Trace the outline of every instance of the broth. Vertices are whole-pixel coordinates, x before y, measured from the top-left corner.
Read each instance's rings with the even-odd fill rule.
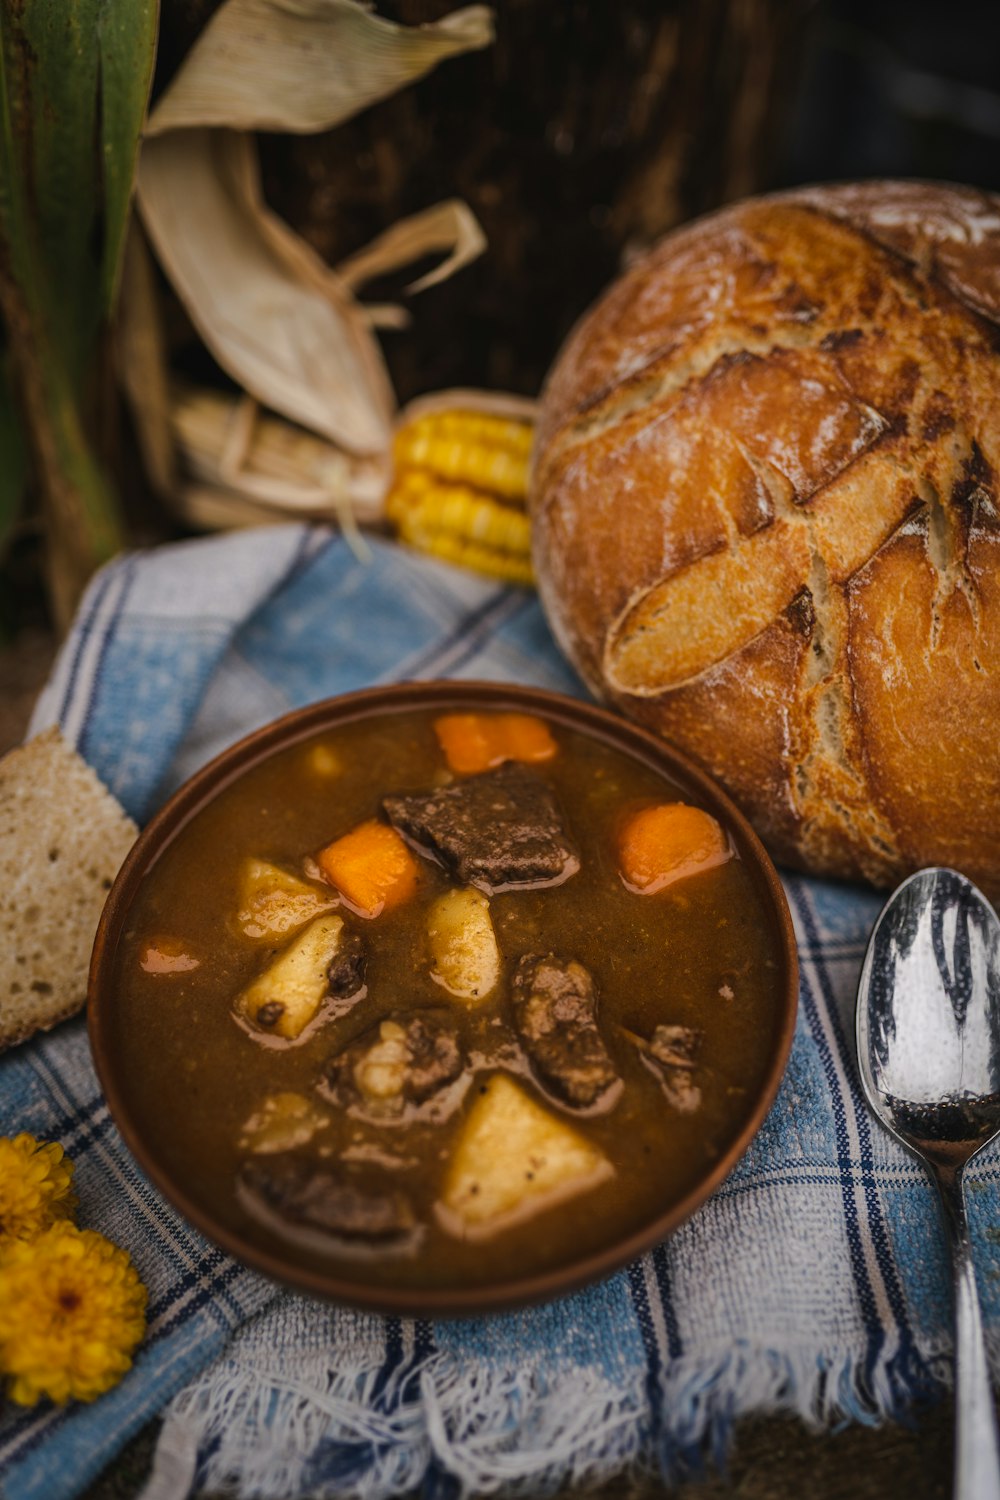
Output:
[[[247,1243],[308,1269],[378,1286],[446,1291],[532,1277],[599,1251],[642,1229],[695,1186],[736,1137],[754,1106],[778,1044],[783,980],[781,939],[758,879],[733,844],[733,858],[651,896],[627,888],[619,871],[619,833],[629,814],[652,804],[689,799],[658,770],[598,737],[550,720],[557,754],[529,770],[553,792],[580,867],[556,884],[498,891],[487,898],[501,960],[500,981],[488,999],[472,1005],[453,998],[432,975],[427,932],[430,904],[462,883],[419,853],[416,891],[400,904],[366,920],[317,876],[316,852],[369,819],[384,822],[383,797],[428,792],[466,779],[449,773],[434,725],[440,709],[365,715],[274,752],[252,764],[181,827],[140,882],[115,957],[115,1001],[108,1023],[127,1110],[156,1161],[214,1221]],[[440,1206],[443,1185],[470,1114],[496,1077],[507,1075],[550,1119],[567,1124],[610,1167],[579,1190],[507,1220],[494,1232],[466,1234]],[[361,997],[331,1000],[296,1041],[265,1033],[233,1007],[295,932],[273,941],[250,940],[237,923],[246,860],[264,860],[308,879],[362,944],[368,962]],[[576,1108],[555,1093],[530,1059],[513,1021],[513,978],[524,955],[552,955],[581,964],[595,982],[598,1031],[620,1082],[592,1104]],[[409,1108],[389,1119],[343,1106],[322,1082],[336,1056],[383,1020],[413,1015],[449,1018],[468,1064],[430,1108]],[[285,1222],[246,1192],[247,1161],[272,1163],[282,1156],[348,1177],[366,1190],[405,1195],[418,1227],[398,1240],[352,1239]],[[268,1098],[300,1095],[303,1138],[288,1151],[260,1153],[247,1144]],[[662,1025],[696,1030],[700,1043],[693,1070],[663,1070],[644,1045]],[[678,1107],[669,1078],[692,1082],[701,1097],[697,1108]]]

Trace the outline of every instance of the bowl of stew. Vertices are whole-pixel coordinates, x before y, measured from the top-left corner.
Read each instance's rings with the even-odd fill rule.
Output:
[[[195,774],[145,827],[113,886],[97,933],[87,1016],[96,1066],[114,1119],[143,1171],[192,1224],[245,1263],[298,1289],[377,1311],[417,1315],[484,1313],[554,1297],[612,1272],[667,1235],[700,1205],[740,1159],[774,1099],[790,1050],[798,994],[795,942],[780,879],[746,820],[705,774],[653,736],[593,705],[541,691],[494,683],[430,682],[376,688],[307,706],[248,736]]]

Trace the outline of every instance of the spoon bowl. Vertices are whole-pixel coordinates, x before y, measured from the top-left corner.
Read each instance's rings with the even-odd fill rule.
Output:
[[[1000,1456],[962,1181],[967,1161],[1000,1131],[1000,920],[989,902],[968,879],[950,868],[932,868],[918,872],[898,887],[880,914],[869,943],[858,987],[857,1040],[861,1080],[872,1110],[897,1139],[923,1162],[938,1187],[951,1243],[954,1273],[956,1334],[955,1377],[957,1407],[955,1493],[962,1500],[1000,1500]]]

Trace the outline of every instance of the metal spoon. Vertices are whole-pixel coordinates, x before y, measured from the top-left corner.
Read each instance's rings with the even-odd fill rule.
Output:
[[[955,1363],[956,1439],[953,1491],[958,1500],[1000,1500],[1000,1454],[962,1182],[964,1164],[1000,1131],[1000,918],[975,886],[962,875],[945,867],[920,871],[901,884],[882,910],[870,939],[858,987],[857,1040],[862,1082],[873,1111],[900,1142],[920,1158],[938,1186],[952,1249],[955,1308]]]

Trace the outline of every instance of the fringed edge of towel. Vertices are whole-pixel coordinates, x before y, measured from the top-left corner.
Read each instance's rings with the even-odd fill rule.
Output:
[[[441,1352],[397,1370],[388,1385],[379,1369],[332,1368],[314,1356],[279,1363],[265,1374],[234,1359],[225,1360],[175,1398],[167,1412],[152,1476],[140,1500],[179,1500],[194,1486],[231,1490],[247,1500],[282,1500],[290,1494],[308,1493],[317,1500],[381,1500],[422,1487],[424,1496],[545,1495],[565,1485],[589,1487],[618,1474],[672,1478],[701,1469],[707,1453],[723,1467],[734,1422],[741,1416],[783,1412],[814,1426],[901,1418],[913,1404],[939,1397],[942,1386],[917,1351],[887,1351],[865,1363],[848,1354],[784,1353],[736,1346],[715,1360],[678,1358],[652,1390],[641,1374],[625,1389],[594,1369],[571,1368],[555,1378],[538,1369],[505,1373]]]
[[[657,1468],[665,1478],[702,1472],[708,1455],[719,1468],[725,1467],[735,1420],[748,1416],[781,1415],[795,1417],[817,1431],[856,1422],[872,1426],[888,1421],[907,1422],[914,1412],[942,1398],[948,1371],[933,1366],[912,1344],[888,1346],[862,1360],[855,1353],[805,1350],[790,1353],[753,1347],[738,1341],[715,1360],[685,1359],[675,1360],[658,1382],[658,1396],[652,1408],[662,1414],[653,1434]]]

